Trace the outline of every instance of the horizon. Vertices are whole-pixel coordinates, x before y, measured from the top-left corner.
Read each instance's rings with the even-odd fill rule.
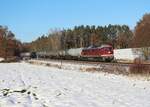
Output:
[[[7,0],[1,0],[1,4],[2,4],[0,11],[1,15],[0,20],[0,25],[4,26],[8,26],[9,30],[11,30],[16,36],[16,38],[24,42],[30,42],[34,40],[40,36],[48,33],[50,29],[66,29],[71,28],[71,30],[74,26],[85,25],[106,26],[110,24],[115,25],[127,25],[129,26],[132,31],[136,25],[137,22],[141,19],[143,15],[150,12],[150,1],[145,0],[141,1],[134,0],[130,1],[130,0],[123,1],[117,0],[113,1],[109,0],[85,0],[72,0],[66,0],[62,1],[56,0],[42,0],[44,1],[36,0],[26,0],[22,1],[16,0],[11,1]]]

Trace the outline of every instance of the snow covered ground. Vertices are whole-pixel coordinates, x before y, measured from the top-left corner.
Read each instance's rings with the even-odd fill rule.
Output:
[[[101,73],[95,73],[81,72],[74,70],[68,70],[60,69],[49,67],[33,65],[25,63],[10,63],[8,64],[0,63],[0,107],[150,107],[150,81],[137,80],[126,77],[109,74]]]

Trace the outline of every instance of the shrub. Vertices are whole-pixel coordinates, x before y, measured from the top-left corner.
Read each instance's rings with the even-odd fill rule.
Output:
[[[142,74],[144,75],[147,74],[145,75],[150,74],[150,65],[146,64],[144,64],[143,60],[139,59],[141,58],[137,58],[133,61],[135,62],[131,65],[130,65],[129,69],[131,74]]]

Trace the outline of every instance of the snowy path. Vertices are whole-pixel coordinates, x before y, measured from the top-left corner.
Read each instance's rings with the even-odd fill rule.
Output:
[[[59,69],[33,65],[28,64],[24,63],[16,63],[4,64],[0,63],[0,107],[150,107],[150,81],[133,80],[126,77],[118,76],[109,74],[97,73],[92,73],[73,71]]]

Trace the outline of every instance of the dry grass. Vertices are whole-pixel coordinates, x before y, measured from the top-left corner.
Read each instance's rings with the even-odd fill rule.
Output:
[[[28,61],[28,63],[36,65],[43,65],[48,67],[52,67],[59,68],[60,70],[61,66],[57,64],[47,63],[40,62],[36,61]]]
[[[134,62],[134,64],[129,67],[130,74],[137,74],[146,75],[150,75],[150,65],[143,64],[145,63],[140,59],[135,59]]]
[[[88,72],[94,72],[99,71],[99,68],[92,67],[90,68],[85,68],[85,71]]]

